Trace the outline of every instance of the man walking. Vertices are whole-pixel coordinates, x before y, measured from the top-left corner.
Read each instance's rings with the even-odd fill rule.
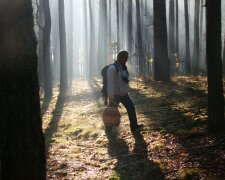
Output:
[[[114,65],[110,65],[107,72],[107,84],[108,90],[107,88],[109,100],[109,105],[112,106],[121,102],[127,110],[130,123],[130,128],[132,132],[134,132],[144,126],[142,124],[138,126],[137,119],[137,118],[134,104],[129,95],[129,74],[127,68],[126,63],[128,59],[128,52],[124,50],[119,52],[117,56],[117,60],[115,61]],[[117,71],[116,67],[117,69],[118,67],[118,73]]]

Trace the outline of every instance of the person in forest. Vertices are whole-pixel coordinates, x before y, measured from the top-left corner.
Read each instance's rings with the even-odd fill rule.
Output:
[[[116,106],[121,102],[126,109],[127,111],[130,123],[130,128],[132,132],[138,130],[143,127],[143,124],[138,125],[137,120],[136,112],[134,104],[129,95],[129,73],[127,69],[126,62],[127,62],[129,53],[127,51],[123,50],[118,53],[117,58],[117,60],[113,63],[116,65],[110,65],[107,71],[107,84],[108,90],[107,88],[108,96],[109,106]]]

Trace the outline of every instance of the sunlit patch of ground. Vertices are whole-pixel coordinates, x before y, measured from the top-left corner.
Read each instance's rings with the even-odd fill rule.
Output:
[[[53,96],[51,100],[42,102],[43,122],[43,126],[46,139],[46,149],[48,157],[47,162],[47,167],[48,179],[182,179],[195,178],[199,179],[208,177],[214,179],[225,177],[224,164],[221,160],[225,158],[224,151],[224,141],[219,142],[219,139],[205,130],[206,112],[206,79],[203,77],[184,77],[180,76],[173,79],[173,83],[165,84],[159,82],[134,80],[130,84],[132,89],[130,94],[136,105],[137,113],[139,122],[144,124],[145,127],[139,132],[133,134],[130,132],[128,118],[124,106],[119,109],[122,115],[120,127],[113,129],[113,133],[107,136],[105,132],[101,117],[104,107],[100,92],[101,86],[101,81],[97,79],[90,83],[82,79],[78,79],[73,82],[72,89],[66,94],[59,96],[58,88],[54,88]]]

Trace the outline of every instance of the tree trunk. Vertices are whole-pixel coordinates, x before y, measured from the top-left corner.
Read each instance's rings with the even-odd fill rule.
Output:
[[[199,14],[200,0],[196,0],[195,3],[195,10],[194,27],[194,41],[193,58],[193,64],[192,62],[193,66],[193,71],[192,71],[194,75],[200,74],[199,73],[199,56],[200,58],[199,54],[200,50],[199,52]]]
[[[88,45],[87,47],[88,43],[87,38],[88,37],[87,28],[87,4],[86,0],[83,0],[84,20],[84,40],[83,55],[84,69],[83,69],[85,77],[88,77],[88,71],[87,73],[88,67]],[[100,65],[98,64],[97,64],[98,66]]]
[[[107,64],[112,61],[113,57],[112,54],[113,56],[112,41],[111,35],[112,31],[111,20],[111,0],[109,0],[109,5],[108,20],[108,42],[109,46],[108,51],[108,56],[107,60],[108,60]]]
[[[129,53],[133,52],[132,51],[132,38],[133,40],[132,35],[132,1],[128,1],[128,14],[127,18],[128,16],[127,25],[127,40],[128,48],[127,48]]]
[[[68,64],[69,84],[70,88],[72,86],[73,78],[73,61],[74,63],[73,54],[74,50],[73,45],[73,0],[71,0],[69,1],[70,5],[69,14],[70,14],[69,25],[68,32],[69,30],[68,46],[69,44],[68,51],[68,56],[69,54],[68,60]]]
[[[199,54],[200,58],[200,71],[204,74],[206,74],[205,53],[205,47],[204,49],[205,40],[204,36],[205,26],[204,17],[203,19],[204,15],[204,0],[201,0],[200,11],[200,20],[199,25],[200,25],[199,29],[200,27],[199,31],[200,41],[199,45],[200,55]]]
[[[0,31],[0,111],[1,116],[0,121],[0,179],[5,180],[23,179],[36,180],[46,180],[46,164],[44,136],[42,130],[42,125],[40,113],[40,105],[39,90],[37,70],[37,43],[34,31],[33,17],[32,0],[1,0],[0,13],[0,22],[1,26]]]
[[[43,87],[44,87],[44,82],[43,65],[43,30],[44,18],[43,5],[42,0],[39,0],[39,8],[37,9],[37,13],[36,13],[38,17],[39,21],[39,26],[38,43],[38,73],[39,85]]]
[[[107,61],[107,46],[108,48],[107,39],[107,1],[105,0],[103,0],[103,10],[102,8],[103,12],[103,19],[102,23],[103,23],[102,27],[101,27],[103,31],[101,37],[102,35],[102,56],[103,54],[102,58],[102,62],[105,64]],[[99,74],[100,76],[100,73]]]
[[[144,73],[144,58],[142,44],[142,37],[141,24],[140,11],[140,7],[139,0],[136,0],[136,9],[137,21],[136,19],[137,23],[137,30],[138,46],[138,50],[139,66],[139,76],[143,75]]]
[[[117,54],[120,50],[120,32],[119,34],[120,27],[119,22],[120,24],[119,13],[119,0],[116,0],[116,15],[117,19],[116,17],[117,21]]]
[[[94,54],[93,56],[94,51],[93,51],[95,47],[94,46],[93,41],[94,43],[94,33],[95,35],[94,25],[92,17],[93,17],[92,8],[91,0],[89,0],[89,8],[90,24],[90,41],[89,46],[90,46],[89,50],[90,49],[88,61],[89,66],[88,79],[91,80],[93,76],[93,63],[92,63],[94,59],[93,60]]]
[[[185,61],[186,73],[190,73],[191,71],[190,56],[190,46],[189,39],[190,41],[189,34],[189,19],[188,4],[188,0],[184,0],[184,4],[185,18],[185,40],[186,54],[185,59],[186,57]]]
[[[224,42],[223,55],[223,62],[222,60],[223,64],[223,77],[225,77],[225,33],[224,36]]]
[[[206,0],[206,14],[207,18],[206,37],[206,48],[207,58],[208,80],[208,129],[213,130],[221,129],[225,127],[224,114],[224,101],[223,90],[222,71],[221,42],[221,0]]]
[[[170,66],[171,70],[171,74],[175,74],[176,65],[175,54],[176,50],[175,49],[175,24],[174,7],[174,0],[170,0],[169,9],[169,53],[171,68]]]
[[[51,16],[49,6],[49,0],[43,0],[43,4],[44,16],[45,24],[43,30],[43,61],[44,79],[44,84],[45,96],[46,98],[50,98],[52,95],[52,78],[51,61],[50,42],[51,24]]]
[[[154,13],[154,71],[154,79],[157,80],[161,81],[166,82],[170,81],[170,65],[168,56],[167,41],[167,35],[166,16],[166,7],[165,0],[155,0],[153,1]]]
[[[67,56],[66,39],[65,21],[64,6],[64,0],[60,0],[58,1],[59,5],[59,27],[60,45],[60,91],[64,92],[67,91],[68,87],[68,80],[67,63]]]
[[[178,0],[176,0],[176,57],[179,58],[179,18],[178,20],[179,16],[178,5]]]
[[[121,48],[124,49],[125,47],[125,39],[124,30],[125,26],[124,19],[125,12],[124,11],[124,5],[125,1],[123,0],[121,0]]]

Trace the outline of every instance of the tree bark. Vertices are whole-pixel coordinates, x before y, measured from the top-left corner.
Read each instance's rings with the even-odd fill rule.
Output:
[[[171,70],[171,74],[175,74],[176,65],[175,54],[176,50],[175,49],[175,20],[174,9],[175,5],[174,0],[170,0],[169,9],[169,34],[168,32],[169,36],[169,53],[171,68],[170,66]]]
[[[179,55],[179,18],[178,20],[179,16],[178,5],[178,0],[176,0],[176,48],[177,58]]]
[[[58,1],[59,5],[59,27],[60,45],[60,91],[64,92],[67,91],[68,87],[68,80],[67,63],[67,55],[66,38],[65,22],[64,5],[64,0],[60,0]]]
[[[224,112],[224,101],[223,90],[222,71],[221,42],[221,0],[206,0],[206,16],[207,20],[206,35],[206,48],[207,58],[208,80],[208,128],[211,130],[225,129]]]
[[[194,75],[200,74],[199,73],[199,56],[200,58],[199,53],[200,53],[199,48],[200,48],[199,45],[199,14],[200,0],[196,0],[195,3],[195,14],[194,18],[195,16],[194,23],[194,41],[193,58],[193,64],[192,62],[193,66],[193,71],[192,71]]]
[[[50,42],[51,24],[51,17],[49,5],[49,0],[43,0],[43,7],[45,24],[43,30],[43,61],[44,79],[44,86],[45,96],[46,98],[50,98],[52,95],[52,78],[51,61],[51,57]]]
[[[223,66],[223,77],[225,77],[225,33],[224,36],[224,42],[223,55],[223,62],[222,60]]]
[[[119,0],[116,0],[116,10],[117,24],[117,54],[120,50],[120,25],[119,10]]]
[[[88,45],[87,47],[88,43],[87,38],[88,37],[87,28],[87,4],[86,0],[83,0],[84,20],[84,42],[83,53],[84,69],[84,74],[87,79],[88,75],[88,70],[87,72],[88,68]],[[99,63],[96,65],[99,66]]]
[[[157,80],[161,81],[166,82],[170,81],[170,65],[168,56],[167,41],[167,35],[166,16],[166,7],[165,0],[155,0],[153,1],[154,15],[154,79]]]
[[[0,111],[1,116],[0,121],[0,175],[0,179],[5,180],[23,179],[42,180],[46,180],[46,164],[44,136],[42,130],[42,125],[40,113],[40,105],[39,90],[37,70],[37,43],[34,31],[32,0],[1,0],[0,13],[0,22],[1,26],[0,31]]]
[[[39,24],[38,33],[39,31],[38,38],[38,73],[39,85],[43,87],[44,87],[44,81],[43,64],[43,30],[44,18],[43,5],[42,0],[39,0],[39,7],[38,7],[36,15],[37,15],[39,20]]]
[[[89,9],[90,25],[90,41],[89,46],[90,46],[89,50],[90,49],[88,61],[89,66],[88,79],[91,80],[93,76],[93,64],[94,50],[93,52],[94,48],[95,48],[93,43],[94,41],[95,35],[94,37],[95,32],[94,25],[92,17],[93,17],[92,9],[92,5],[91,0],[89,0]]]
[[[136,0],[136,9],[137,21],[136,19],[137,23],[137,30],[138,46],[138,50],[139,66],[139,76],[143,75],[144,73],[144,57],[143,53],[142,40],[142,35],[141,24],[140,11],[140,7],[139,0]]]
[[[188,0],[184,0],[184,4],[185,18],[185,44],[186,54],[185,59],[186,57],[185,61],[186,73],[190,73],[191,71],[190,56],[190,44],[189,39],[190,41],[189,36],[189,19],[188,4]]]
[[[128,1],[128,17],[127,15],[128,20],[126,21],[128,21],[127,26],[127,36],[128,52],[131,53],[132,51],[132,39],[133,41],[132,34],[132,1]]]

